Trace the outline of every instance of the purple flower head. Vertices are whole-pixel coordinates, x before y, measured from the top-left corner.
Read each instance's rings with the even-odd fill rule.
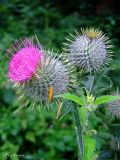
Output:
[[[41,60],[43,56],[42,52],[37,44],[34,44],[32,40],[26,39],[22,40],[24,41],[18,41],[17,43],[13,44],[12,49],[13,47],[13,52],[8,50],[8,52],[12,54],[12,57],[9,64],[8,71],[8,76],[11,81],[16,82],[22,82],[26,81],[31,80],[31,79],[35,73],[37,69],[38,65],[40,65]]]

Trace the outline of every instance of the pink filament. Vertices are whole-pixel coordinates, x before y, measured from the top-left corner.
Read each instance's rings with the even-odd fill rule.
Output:
[[[17,52],[13,56],[11,59],[9,64],[8,75],[10,79],[11,80],[17,82],[21,82],[30,80],[33,76],[36,71],[37,67],[39,64],[42,57],[42,53],[38,48],[31,45],[32,46],[28,46],[21,49]]]

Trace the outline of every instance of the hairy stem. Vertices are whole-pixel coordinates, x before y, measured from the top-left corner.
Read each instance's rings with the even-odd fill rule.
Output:
[[[78,158],[79,156],[79,160],[82,160],[82,157],[84,152],[83,139],[83,133],[80,121],[78,107],[77,105],[73,105],[73,113],[72,111],[73,114],[76,127],[77,138],[79,153]]]

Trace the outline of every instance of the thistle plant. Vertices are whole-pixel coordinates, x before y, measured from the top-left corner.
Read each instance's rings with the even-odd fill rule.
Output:
[[[75,84],[76,79],[74,78],[75,74],[73,72],[73,68],[69,63],[61,61],[62,57],[58,56],[60,57],[55,56],[55,54],[50,51],[48,51],[42,50],[41,46],[36,36],[31,39],[33,40],[25,38],[24,40],[18,41],[14,44],[12,46],[13,51],[7,50],[8,52],[12,54],[12,57],[9,64],[8,71],[8,76],[10,80],[18,91],[21,93],[21,97],[27,97],[28,101],[30,99],[34,105],[38,102],[41,105],[47,105],[52,101],[55,96],[55,95],[66,92],[70,89],[70,86]]]
[[[77,136],[78,147],[79,153],[79,160],[86,160],[95,159],[96,155],[94,155],[96,142],[90,137],[97,132],[93,128],[92,130],[88,129],[88,125],[89,119],[90,114],[95,112],[99,105],[106,103],[109,103],[108,111],[115,116],[120,117],[120,106],[119,102],[120,96],[118,95],[104,95],[97,97],[92,93],[92,89],[94,84],[94,77],[92,80],[88,90],[85,85],[83,88],[77,88],[81,85],[76,86],[76,81],[80,80],[76,76],[77,71],[83,71],[89,75],[93,72],[94,73],[100,71],[109,63],[111,59],[111,54],[110,56],[112,46],[109,39],[103,32],[93,28],[88,29],[82,29],[80,33],[76,32],[76,35],[71,35],[72,39],[67,41],[70,43],[64,43],[67,47],[64,54],[60,56],[56,56],[53,52],[44,50],[38,40],[36,36],[31,39],[26,38],[26,39],[18,41],[12,45],[12,50],[6,50],[13,57],[11,57],[8,69],[8,77],[9,79],[21,95],[22,98],[26,98],[26,103],[24,107],[31,101],[33,108],[36,104],[36,103],[43,107],[49,106],[53,101],[57,101],[65,99],[72,101],[70,108],[70,111],[73,115],[75,123],[75,127]],[[59,118],[59,114],[62,107],[62,105],[59,105],[58,108],[57,118]],[[92,144],[91,151],[90,149],[87,154],[86,150],[89,148],[88,144]],[[84,137],[87,137],[88,143],[85,140],[85,148],[84,145]],[[75,90],[80,90],[80,94]]]
[[[90,131],[90,130],[86,129],[88,128],[88,123],[90,114],[95,112],[99,105],[106,103],[112,102],[120,99],[119,95],[114,96],[108,95],[104,95],[100,97],[96,97],[96,96],[92,94],[92,89],[94,84],[95,76],[96,73],[103,70],[109,64],[111,60],[112,47],[111,42],[107,36],[101,31],[93,28],[86,28],[88,29],[83,29],[82,28],[81,33],[76,32],[76,35],[74,35],[70,34],[71,38],[69,40],[67,37],[67,41],[68,42],[64,43],[65,47],[64,49],[65,53],[64,55],[66,59],[71,62],[77,69],[77,71],[88,73],[88,77],[92,75],[91,82],[88,88],[90,88],[87,90],[85,86],[85,93],[82,91],[80,94],[76,93],[77,95],[69,93],[68,93],[56,96],[65,99],[69,100],[73,102],[78,105],[73,106],[74,110],[75,110],[73,113],[75,118],[77,131],[78,138],[79,154],[79,159],[87,160],[94,159],[94,157],[87,156],[89,157],[88,159],[84,159],[84,158],[86,154],[86,146],[84,146],[84,142],[82,137],[84,134],[91,135],[96,134],[96,132],[94,129]],[[76,114],[74,113],[80,113],[80,117],[79,118],[79,114],[74,115]],[[116,109],[113,107],[114,113]],[[80,120],[80,124],[76,122]],[[95,144],[94,147],[92,148],[95,148]]]

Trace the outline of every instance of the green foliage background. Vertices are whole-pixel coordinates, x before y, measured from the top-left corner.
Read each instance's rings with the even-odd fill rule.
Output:
[[[57,0],[53,1],[47,0],[42,1],[38,0],[1,0],[0,3],[0,159],[4,160],[8,158],[3,155],[6,153],[24,154],[24,157],[19,159],[30,160],[77,160],[77,143],[75,137],[74,127],[72,121],[72,115],[70,114],[66,116],[60,121],[56,121],[56,108],[53,107],[53,112],[47,112],[43,110],[38,111],[34,110],[27,110],[21,111],[17,114],[13,115],[14,110],[22,105],[17,101],[18,97],[10,85],[7,79],[7,69],[8,59],[5,55],[5,49],[14,41],[20,38],[29,37],[36,34],[41,43],[46,49],[53,48],[56,53],[57,50],[61,51],[62,45],[68,33],[73,33],[75,29],[80,30],[81,27],[96,27],[101,29],[111,38],[114,49],[113,60],[109,68],[106,72],[107,76],[101,73],[96,81],[93,89],[95,94],[98,95],[109,93],[114,93],[120,85],[120,34],[120,29],[119,24],[120,20],[119,1],[99,0],[78,0],[74,1],[70,0]],[[113,160],[114,154],[115,152],[110,150],[109,137],[106,132],[112,133],[114,135],[120,135],[120,129],[119,120],[111,121],[107,124],[102,123],[108,120],[104,117],[105,111],[103,108],[96,111],[96,115],[92,115],[89,123],[97,130],[99,136],[95,137],[97,140],[97,153],[106,152],[102,156],[108,159]],[[81,83],[87,86],[89,79],[84,79]],[[11,156],[11,160],[17,160],[20,158]],[[103,126],[107,125],[107,127]],[[118,158],[119,160],[119,153]]]

